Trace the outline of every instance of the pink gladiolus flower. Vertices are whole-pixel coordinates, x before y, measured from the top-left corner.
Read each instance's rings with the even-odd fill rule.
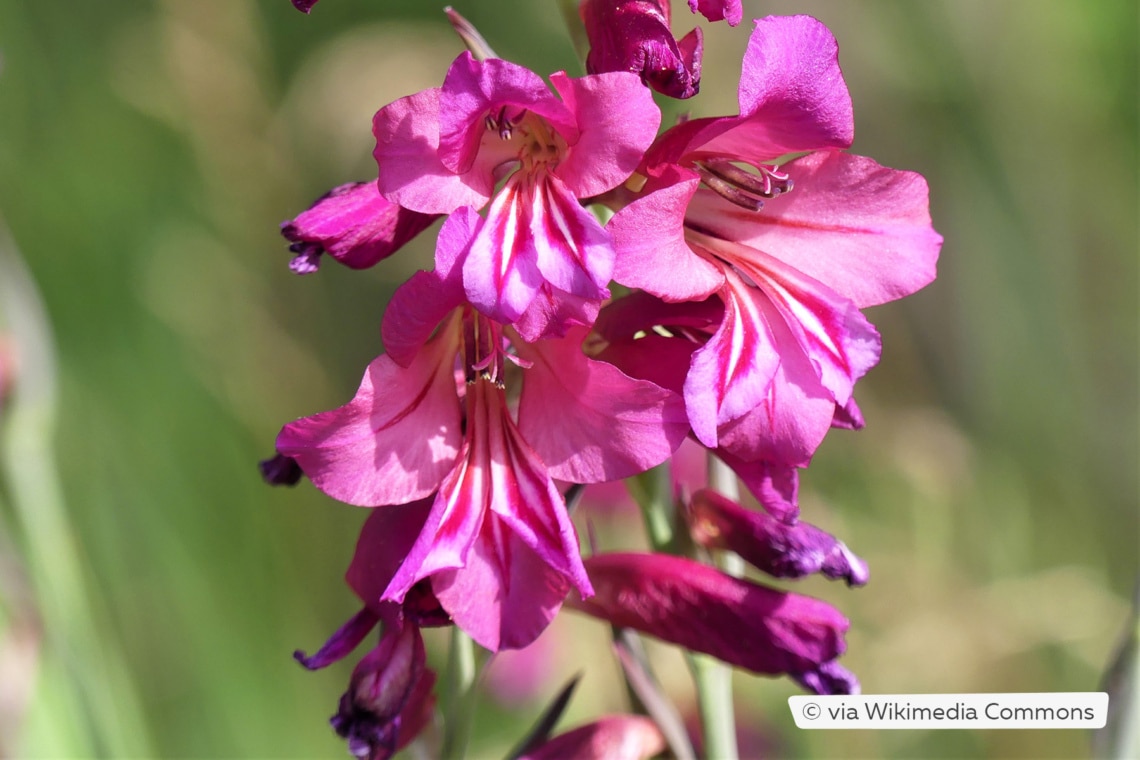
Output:
[[[629,715],[610,715],[552,738],[533,750],[522,755],[518,760],[596,760],[600,758],[619,758],[623,760],[645,760],[663,752],[666,747],[665,739],[657,725],[649,717]]]
[[[318,1],[319,0],[291,0],[296,8],[304,13],[308,14]]]
[[[842,578],[851,586],[865,585],[869,578],[869,571],[865,562],[849,550],[845,544],[829,534],[805,522],[789,524],[760,511],[748,509],[714,491],[703,489],[693,494],[690,505],[689,523],[693,539],[703,547],[733,551],[754,567],[778,578],[797,578],[819,572],[832,579]]]
[[[579,9],[591,46],[586,62],[587,70],[592,74],[616,71],[629,71],[639,75],[646,84],[662,94],[681,99],[692,97],[698,92],[702,51],[702,33],[699,26],[679,40],[674,39],[670,30],[670,3],[656,0],[582,0]]]
[[[490,318],[507,325],[518,321],[537,300],[548,299],[547,313],[561,313],[563,298],[596,304],[608,296],[614,257],[610,236],[578,200],[599,195],[621,184],[638,165],[660,122],[660,113],[637,76],[623,71],[572,79],[562,72],[550,76],[557,98],[536,73],[501,59],[478,61],[465,52],[452,65],[441,88],[422,91],[383,107],[374,118],[380,194],[393,203],[425,214],[449,214],[463,207],[481,208],[490,203],[486,219],[480,219],[462,265],[462,280],[467,300]],[[561,334],[567,324],[561,321],[549,328],[549,335]],[[505,177],[505,185],[495,194],[495,185]]]
[[[617,213],[610,225],[619,252],[614,279],[672,301],[699,301],[714,295],[722,310],[714,330],[696,338],[683,389],[695,436],[709,448],[720,448],[743,460],[765,460],[791,466],[805,466],[832,423],[857,427],[860,417],[852,395],[854,383],[879,360],[879,336],[858,309],[902,297],[932,281],[941,238],[930,226],[927,185],[920,175],[887,169],[866,158],[840,152],[852,139],[851,103],[838,65],[836,41],[821,23],[808,17],[771,17],[758,21],[745,57],[739,92],[740,116],[692,120],[667,131],[646,154],[647,194]],[[778,165],[788,154],[806,154]]]
[[[734,666],[767,675],[788,674],[804,686],[821,694],[858,693],[858,680],[834,660],[846,650],[843,636],[850,623],[830,605],[809,597],[779,591],[727,575],[716,568],[681,557],[662,554],[613,553],[589,557],[584,562],[596,594],[587,600],[570,595],[566,605],[619,626],[632,628],[693,651],[704,652]]]
[[[478,222],[474,210],[464,209],[452,215],[441,230],[437,272],[419,272],[393,296],[382,328],[389,354],[373,361],[352,403],[284,426],[276,442],[279,454],[292,458],[319,489],[339,500],[363,506],[401,504],[436,494],[417,538],[380,598],[399,602],[420,579],[428,578],[443,608],[481,645],[493,650],[526,646],[547,626],[571,585],[587,596],[592,592],[581,562],[576,535],[553,479],[584,483],[612,480],[638,473],[667,459],[689,430],[680,398],[644,380],[631,379],[611,365],[589,359],[580,350],[584,329],[560,339],[527,343],[514,331],[477,313],[464,302],[458,257]],[[516,413],[507,400],[508,365],[521,367],[522,383]]]
[[[368,268],[389,256],[429,226],[439,215],[423,214],[405,209],[382,198],[374,183],[350,183],[336,187],[320,198],[307,210],[293,220],[282,223],[281,234],[292,243],[290,250],[296,254],[289,267],[297,274],[307,274],[317,271],[321,254],[327,253],[344,265],[354,269]]]

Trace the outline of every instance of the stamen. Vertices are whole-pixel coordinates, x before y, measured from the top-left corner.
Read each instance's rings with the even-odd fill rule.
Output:
[[[513,131],[518,121],[526,114],[524,110],[517,119],[511,120],[507,115],[507,106],[503,105],[500,109],[497,115],[488,114],[484,119],[486,128],[490,131],[497,131],[501,139],[505,141],[510,139],[513,135]]]
[[[763,200],[745,191],[714,173],[702,164],[697,163],[694,167],[707,187],[731,202],[748,210],[757,211],[764,207]]]
[[[763,207],[763,199],[770,199],[791,191],[795,184],[789,174],[779,171],[776,166],[756,166],[758,174],[750,172],[728,161],[696,162],[695,168],[706,185],[711,189],[735,204],[751,210],[758,210]]]

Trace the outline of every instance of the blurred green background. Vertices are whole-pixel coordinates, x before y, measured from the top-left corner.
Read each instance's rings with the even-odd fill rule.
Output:
[[[311,675],[290,661],[292,649],[317,647],[357,604],[341,581],[364,512],[333,503],[309,486],[270,490],[256,473],[282,423],[349,399],[367,362],[381,350],[378,323],[393,287],[431,259],[431,234],[373,272],[350,272],[329,262],[312,278],[293,277],[277,226],[334,184],[372,177],[370,117],[385,102],[438,83],[460,47],[436,5],[418,0],[323,0],[307,18],[284,0],[3,0],[0,9],[0,308],[0,390],[13,374],[19,386],[0,413],[0,757],[346,757],[326,721],[347,681],[351,661]],[[938,282],[910,299],[871,310],[884,339],[884,360],[859,387],[867,429],[832,434],[803,478],[803,514],[842,536],[872,567],[872,584],[854,592],[815,578],[798,585],[839,605],[853,620],[845,664],[859,674],[867,693],[1096,691],[1129,615],[1138,557],[1137,4],[1132,0],[837,0],[746,2],[746,17],[809,12],[832,26],[855,105],[857,152],[928,177],[935,225],[945,238]],[[1088,755],[1088,736],[1080,732],[797,732],[787,711],[791,684],[737,674],[741,722],[758,752],[791,757],[1068,757]],[[497,756],[522,729],[510,715],[532,716],[570,672],[587,668],[572,721],[623,706],[602,628],[594,623],[562,618],[531,659],[514,665],[539,677],[512,700],[504,686],[481,707],[473,755]],[[502,55],[543,73],[577,67],[554,2],[460,2],[455,2]],[[696,116],[732,113],[748,22],[736,29],[708,25],[702,95],[686,104]],[[687,704],[687,673],[665,653],[664,678]],[[679,29],[695,22],[678,6]]]

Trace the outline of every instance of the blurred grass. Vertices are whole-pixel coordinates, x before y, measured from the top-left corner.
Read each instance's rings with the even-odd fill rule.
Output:
[[[44,639],[43,662],[60,655],[52,642],[90,639],[126,658],[118,675],[140,699],[137,725],[125,727],[160,756],[339,757],[344,751],[326,724],[351,666],[305,674],[288,659],[294,647],[314,648],[353,610],[355,601],[340,582],[362,514],[302,486],[292,492],[264,488],[255,468],[282,422],[344,402],[379,346],[378,322],[391,289],[430,258],[430,240],[421,241],[377,271],[355,274],[328,264],[315,278],[293,278],[276,226],[330,186],[370,176],[369,114],[393,98],[438,83],[457,47],[436,7],[413,1],[323,0],[307,19],[282,0],[121,0],[68,4],[16,0],[0,5],[0,209],[43,297],[54,330],[59,389],[54,452],[68,523],[49,545],[70,554],[65,535],[75,536],[84,589],[100,609]],[[854,619],[848,664],[871,692],[1094,690],[1125,620],[1138,544],[1137,6],[1128,0],[1081,3],[1066,0],[746,2],[746,16],[807,11],[834,30],[856,109],[856,151],[929,178],[936,227],[946,238],[938,283],[904,302],[871,310],[885,343],[883,363],[860,385],[867,430],[831,435],[804,478],[804,514],[839,533],[872,563],[873,583],[856,593],[813,580],[802,587],[839,604]],[[737,675],[742,714],[776,755],[890,757],[1069,757],[1087,754],[1087,736],[1072,732],[795,732],[783,701],[793,686]],[[500,53],[544,73],[576,65],[553,3],[458,3]],[[697,115],[731,112],[747,29],[709,27],[703,93],[691,106]],[[51,756],[47,737],[78,725],[78,706],[40,700],[16,756]],[[610,663],[602,658],[584,680],[572,715],[620,705]],[[481,754],[503,750],[515,739],[501,709],[488,703],[475,742]],[[3,524],[15,524],[7,486]],[[572,619],[559,625],[575,632],[592,626]],[[6,544],[29,550],[15,530]],[[555,663],[548,694],[562,682]]]

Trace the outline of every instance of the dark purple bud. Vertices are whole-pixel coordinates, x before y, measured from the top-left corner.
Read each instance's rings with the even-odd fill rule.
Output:
[[[818,572],[832,579],[844,579],[849,586],[862,586],[870,579],[866,563],[848,549],[844,543],[816,527],[804,522],[789,524],[760,511],[748,509],[713,491],[701,490],[693,495],[690,507],[690,528],[694,541],[706,547],[733,551],[758,569],[778,578],[798,578]]]
[[[728,575],[714,567],[670,554],[600,554],[583,560],[596,595],[585,600],[571,593],[566,605],[621,627],[633,628],[689,650],[706,653],[729,664],[767,675],[790,674],[809,685],[812,673],[834,673],[829,664],[845,651],[844,634],[850,625],[844,616],[825,602],[797,594],[782,592]]]
[[[270,485],[279,486],[294,486],[299,482],[303,474],[302,470],[295,460],[280,453],[271,458],[259,462],[259,468],[265,482]]]
[[[675,98],[683,99],[698,94],[702,51],[702,33],[698,27],[680,40],[675,40],[670,29],[670,3],[653,0],[582,0],[579,8],[590,45],[586,68],[592,74],[617,71],[629,71],[640,75],[643,81],[654,90]]]
[[[309,14],[312,8],[319,0],[291,0],[296,8],[304,13]]]
[[[317,271],[321,254],[326,253],[351,269],[369,268],[392,254],[431,224],[440,215],[419,213],[405,209],[381,197],[375,183],[349,183],[335,188],[317,200],[309,209],[290,221],[281,224],[281,234],[292,243],[290,250],[296,254],[289,267],[298,274],[307,274]]]
[[[791,673],[792,678],[809,690],[821,695],[854,695],[860,693],[860,685],[856,676],[833,660],[832,662],[824,663],[814,670],[800,673]]]
[[[423,641],[417,626],[398,624],[386,629],[379,645],[361,660],[353,672],[349,687],[340,700],[337,713],[329,721],[338,735],[347,740],[349,752],[355,757],[370,760],[386,760],[412,741],[422,730],[430,718],[435,699],[431,692],[436,675],[427,669]]]

